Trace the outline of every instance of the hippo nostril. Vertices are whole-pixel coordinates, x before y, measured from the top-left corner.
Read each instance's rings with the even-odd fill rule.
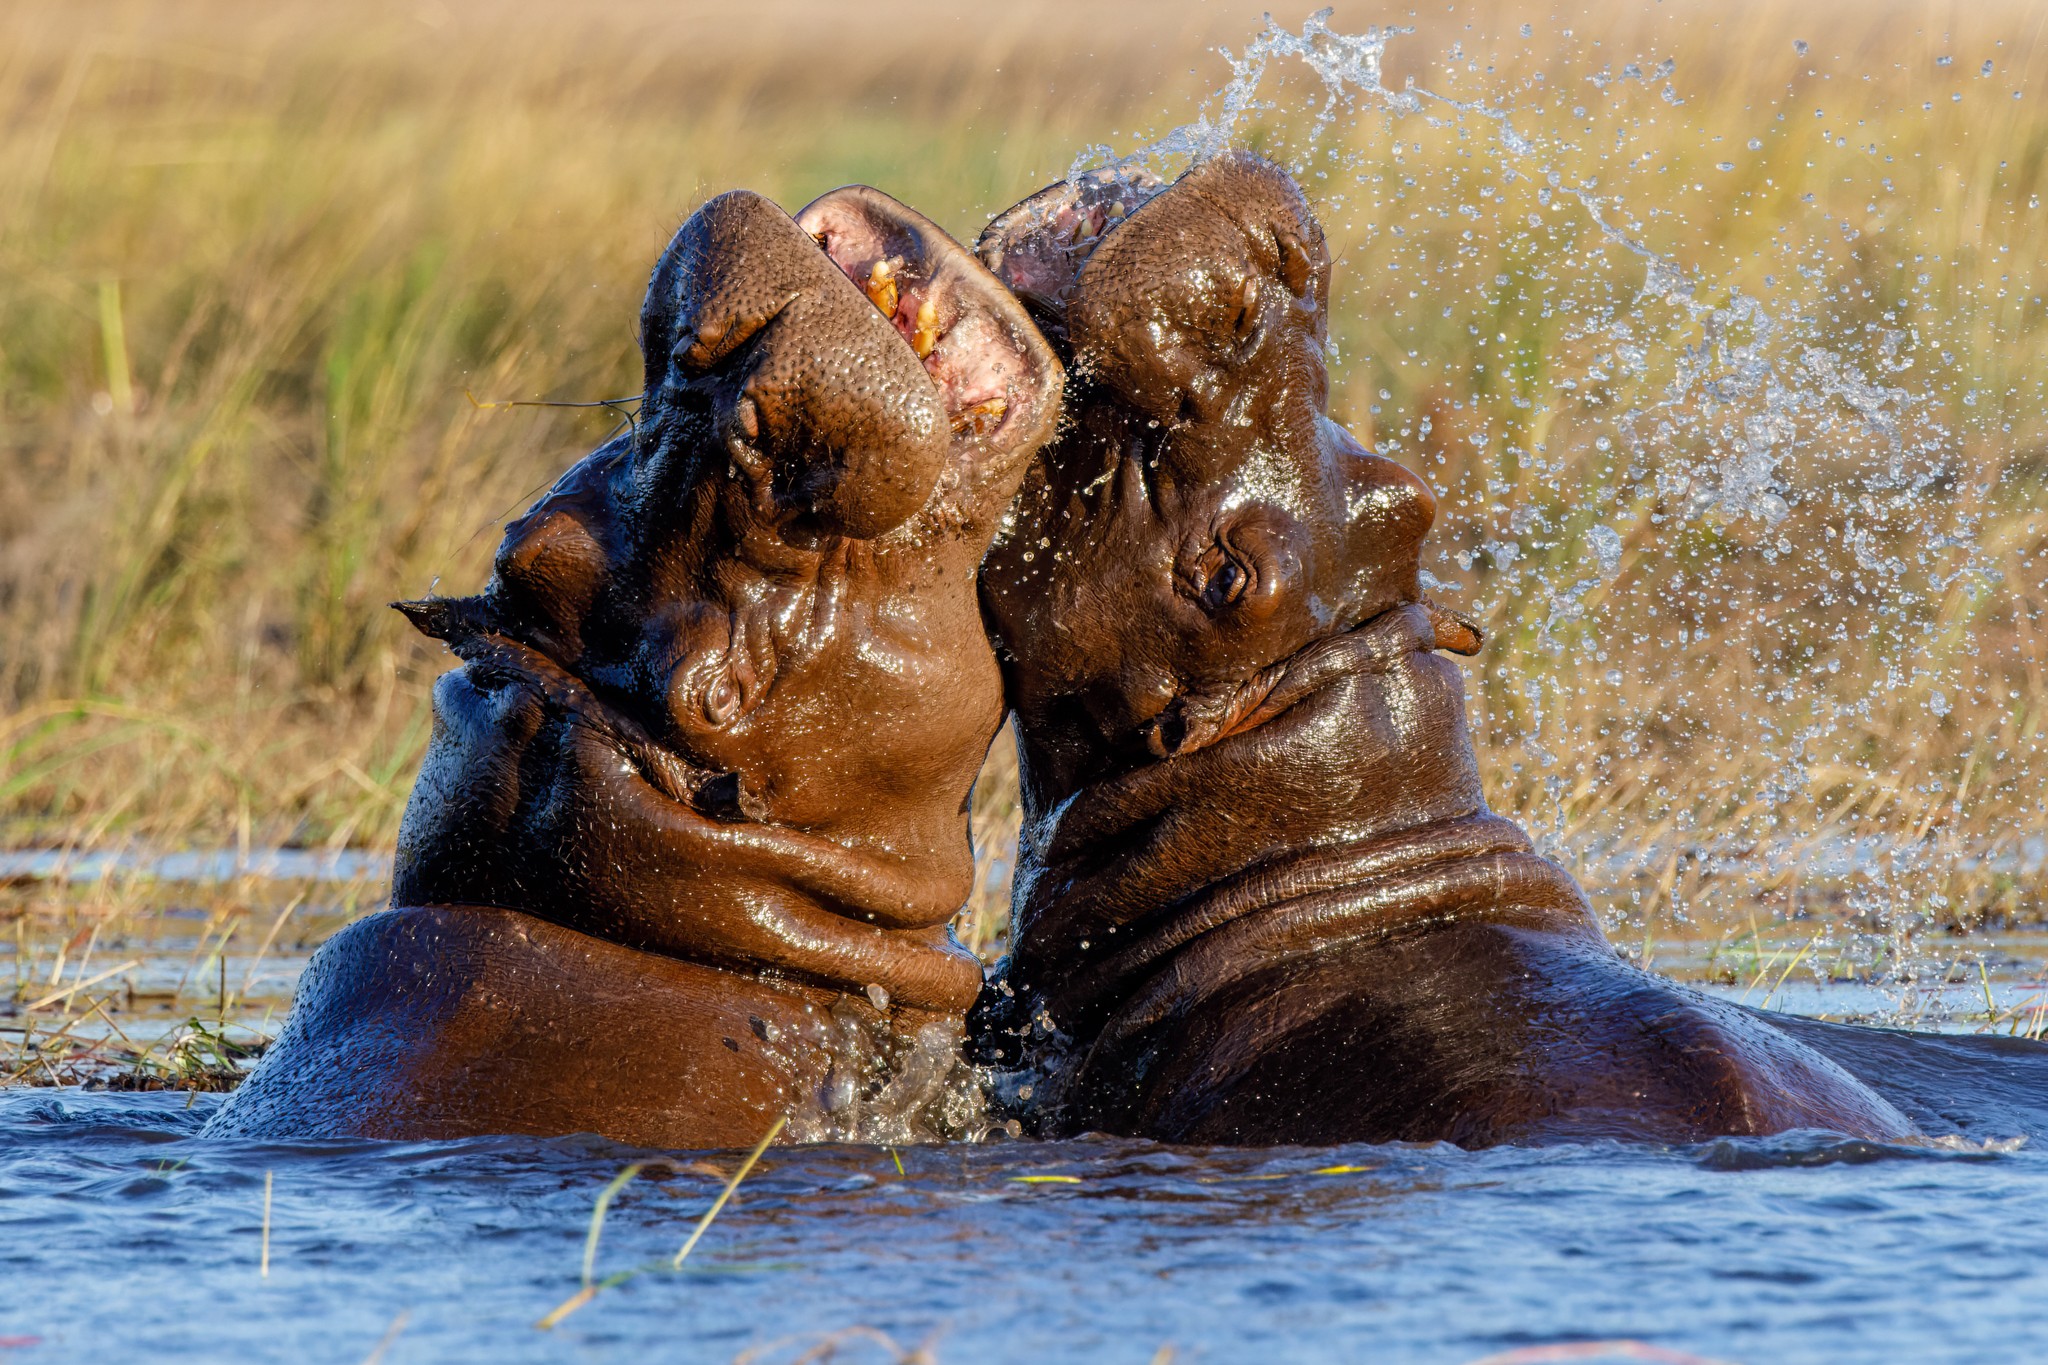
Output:
[[[1157,758],[1170,758],[1178,753],[1186,742],[1188,729],[1186,718],[1175,709],[1170,709],[1146,727],[1145,737],[1148,750]]]
[[[688,365],[688,356],[700,346],[700,336],[695,328],[686,326],[681,330],[675,343],[670,352],[670,359],[673,366],[680,369]]]

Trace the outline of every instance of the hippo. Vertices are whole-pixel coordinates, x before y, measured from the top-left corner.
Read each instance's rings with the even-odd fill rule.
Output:
[[[591,1131],[634,1144],[687,1148],[750,1144],[786,1115],[794,1136],[953,1136],[979,1112],[978,1096],[958,1086],[960,1023],[981,982],[980,965],[947,928],[974,884],[967,814],[973,782],[1004,716],[1000,674],[980,620],[975,572],[1028,463],[1058,421],[1060,363],[1017,299],[936,224],[874,189],[835,190],[792,217],[763,196],[738,190],[709,200],[678,230],[654,269],[639,323],[646,387],[633,429],[596,448],[507,530],[482,594],[397,604],[461,661],[435,684],[433,734],[401,825],[391,903],[322,945],[275,1046],[208,1125],[215,1135],[419,1138]],[[892,1130],[858,1122],[885,1083]]]
[[[1455,655],[1479,649],[1480,630],[1419,591],[1419,556],[1436,501],[1416,475],[1364,448],[1327,415],[1326,329],[1331,267],[1323,232],[1295,181],[1258,156],[1235,151],[1202,161],[1171,182],[1119,168],[1058,182],[994,220],[975,248],[1024,301],[1068,366],[1065,427],[1037,456],[981,571],[981,597],[1018,735],[1023,826],[1014,879],[1012,947],[969,1015],[970,1053],[992,1070],[1001,1107],[1039,1136],[1098,1131],[1180,1143],[1500,1142],[1615,1138],[1678,1142],[1812,1127],[1879,1141],[1913,1137],[1916,1123],[1822,1048],[1750,1012],[1634,967],[1615,953],[1577,882],[1485,804]]]

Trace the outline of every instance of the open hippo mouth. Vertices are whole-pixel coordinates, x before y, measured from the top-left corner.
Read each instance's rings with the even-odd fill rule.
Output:
[[[939,390],[953,435],[1003,443],[1037,413],[1043,378],[1030,374],[1030,324],[999,284],[965,249],[926,217],[870,187],[849,186],[821,197],[796,215],[796,221],[891,324]]]
[[[656,268],[641,319],[648,412],[640,443],[651,460],[663,449],[719,445],[774,535],[816,546],[833,536],[877,542],[927,510],[948,525],[1015,473],[1050,428],[1058,404],[1060,363],[1017,299],[964,248],[925,217],[871,187],[853,186],[830,192],[793,217],[761,195],[735,190],[709,201],[684,225]],[[693,478],[687,458],[676,476]]]
[[[1046,334],[1064,346],[1067,341],[1067,311],[1080,273],[1102,241],[1142,205],[1169,187],[1160,177],[1141,168],[1117,168],[1093,171],[1076,179],[1056,182],[1004,212],[989,224],[976,243],[976,256],[1020,297]]]

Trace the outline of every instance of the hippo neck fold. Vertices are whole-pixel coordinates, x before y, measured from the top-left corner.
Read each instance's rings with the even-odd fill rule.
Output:
[[[1059,1033],[1074,1042],[1133,1030],[1278,958],[1365,936],[1398,934],[1475,916],[1601,938],[1584,894],[1564,871],[1536,854],[1523,831],[1486,809],[1466,720],[1460,670],[1434,651],[1443,633],[1430,608],[1417,603],[1388,611],[1352,631],[1314,643],[1256,677],[1249,696],[1219,708],[1232,721],[1169,757],[1080,789],[1048,809],[1032,809],[1029,783],[1015,890],[1015,951],[993,996],[1012,1035]],[[1032,761],[1028,726],[1022,761]]]
[[[816,834],[754,821],[736,806],[742,791],[729,775],[695,768],[647,739],[643,731],[535,652],[510,640],[474,636],[460,649],[467,666],[444,676],[436,691],[436,729],[416,796],[400,832],[392,899],[399,905],[481,905],[530,914],[634,949],[945,1014],[958,1014],[975,995],[980,967],[947,928],[950,883],[902,860],[856,850]]]

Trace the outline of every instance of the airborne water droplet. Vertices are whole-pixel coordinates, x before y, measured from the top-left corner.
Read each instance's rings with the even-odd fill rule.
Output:
[[[1895,221],[1910,183],[1856,199],[1871,221],[1848,223],[1816,192],[1863,159],[1889,166],[1917,151],[1865,128],[1866,108],[1813,107],[1813,150],[1760,135],[1787,122],[1782,112],[1705,133],[1670,169],[1705,164],[1704,147],[1747,146],[1757,180],[1808,207],[1756,228],[1753,277],[1718,265],[1708,240],[1684,235],[1703,176],[1659,181],[1670,145],[1592,154],[1580,131],[1610,116],[1640,138],[1665,104],[1685,103],[1670,63],[1538,76],[1553,97],[1587,79],[1609,100],[1529,105],[1465,93],[1472,54],[1453,52],[1457,93],[1431,88],[1427,62],[1390,90],[1381,67],[1397,28],[1335,33],[1325,10],[1291,33],[1272,23],[1230,61],[1231,79],[1189,124],[1118,161],[1165,172],[1245,141],[1256,120],[1263,150],[1304,176],[1350,168],[1362,199],[1388,209],[1383,226],[1357,231],[1348,286],[1368,306],[1382,287],[1388,307],[1355,384],[1389,453],[1423,462],[1442,484],[1434,562],[1452,583],[1423,571],[1423,585],[1537,628],[1535,641],[1498,675],[1517,712],[1487,717],[1509,749],[1494,769],[1545,843],[1590,861],[1601,838],[1626,842],[1659,819],[1704,860],[1761,835],[1766,867],[1813,857],[1865,868],[1864,845],[1895,850],[1844,893],[1846,910],[1891,935],[1929,903],[1913,879],[1937,871],[1875,810],[1818,826],[1807,775],[1876,772],[1889,739],[1869,707],[1872,694],[1910,689],[1937,715],[1978,723],[1978,695],[1960,663],[1921,661],[1922,626],[1936,606],[1986,573],[1981,516],[1953,495],[1970,468],[1951,418],[2012,428],[2013,393],[1979,395],[1947,301],[1973,279],[1924,245],[1929,222]],[[1755,783],[1754,818],[1705,815],[1688,792],[1657,789],[1568,838],[1569,769],[1596,783],[1640,776],[1630,761],[1664,762],[1654,730],[1683,733],[1745,755],[1738,780]],[[1861,229],[1894,244],[1894,306],[1841,255]],[[1291,57],[1308,69],[1303,136],[1287,133],[1287,100],[1260,97],[1262,77]],[[1594,677],[1626,692],[1593,709],[1568,701]],[[1729,189],[1707,216],[1727,226],[1753,212]],[[1545,325],[1524,335],[1499,325],[1509,307]],[[1387,362],[1418,382],[1363,388]],[[1702,885],[1693,907],[1711,915],[1731,892]],[[1504,366],[1509,351],[1537,362],[1526,386]],[[1935,79],[1915,64],[1911,79],[1931,112]],[[1905,971],[1918,947],[1894,941],[1882,949]],[[1475,385],[1458,391],[1451,368],[1472,360]],[[1630,670],[1607,667],[1609,651],[1625,651]]]
[[[1597,525],[1588,530],[1586,537],[1588,546],[1596,559],[1602,576],[1611,578],[1618,570],[1623,549],[1622,537],[1609,526]]]

